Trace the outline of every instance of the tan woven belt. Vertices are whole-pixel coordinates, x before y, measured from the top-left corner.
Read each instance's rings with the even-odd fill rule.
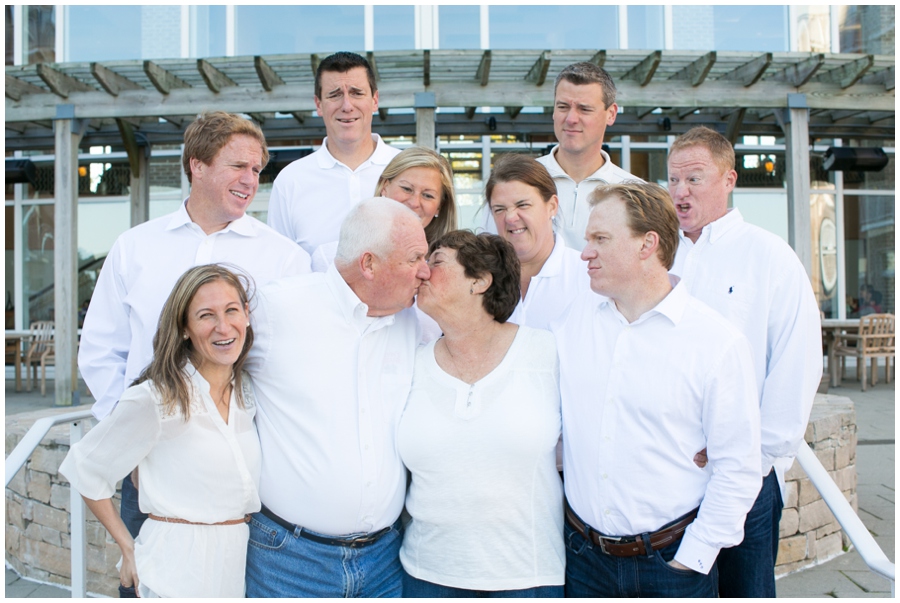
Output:
[[[161,517],[151,513],[148,515],[150,519],[161,522],[182,524],[195,525],[237,525],[250,522],[250,516],[246,515],[242,518],[213,523],[194,522],[182,519],[176,518]]]

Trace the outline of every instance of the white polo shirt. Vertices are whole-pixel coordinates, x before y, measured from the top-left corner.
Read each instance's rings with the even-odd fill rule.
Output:
[[[400,151],[384,143],[378,134],[372,134],[376,147],[372,155],[354,171],[333,157],[327,149],[327,137],[317,151],[290,164],[281,171],[274,181],[269,202],[268,225],[297,243],[310,255],[318,246],[339,239],[340,226],[351,209],[362,200],[375,196],[374,191],[378,180],[387,165]]]
[[[123,393],[153,358],[152,344],[162,308],[177,280],[188,268],[209,263],[229,263],[251,275],[257,288],[277,278],[310,272],[310,259],[307,253],[261,222],[247,215],[230,223],[222,230],[208,235],[191,220],[183,203],[177,211],[139,225],[120,235],[111,248],[99,276],[84,323],[78,355],[78,366],[86,384],[96,399],[92,412],[100,420],[109,414]]]

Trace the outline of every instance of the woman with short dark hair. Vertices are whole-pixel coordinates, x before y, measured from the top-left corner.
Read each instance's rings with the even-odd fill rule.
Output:
[[[405,507],[412,518],[406,529],[400,555],[404,571],[404,597],[498,596],[563,597],[564,569],[562,486],[557,469],[555,451],[561,428],[557,354],[554,338],[549,332],[506,322],[519,300],[519,262],[513,247],[496,235],[452,231],[431,243],[429,258],[431,277],[419,287],[418,308],[436,320],[444,335],[418,350],[412,388],[398,430],[398,450],[412,477]]]

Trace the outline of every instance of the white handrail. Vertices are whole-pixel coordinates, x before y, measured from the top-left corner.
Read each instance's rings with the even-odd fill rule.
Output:
[[[35,422],[5,461],[6,481],[7,487],[52,427],[60,424],[71,423],[70,432],[70,445],[79,441],[83,434],[83,422],[93,417],[89,408],[81,411],[39,419]],[[77,491],[70,487],[71,538],[71,592],[73,598],[84,598],[86,585],[86,517],[84,501]]]
[[[892,598],[894,596],[895,574],[895,565],[887,557],[825,469],[815,454],[808,445],[801,445],[798,451],[797,459],[802,467],[825,501],[827,505],[865,562],[872,571],[890,581]]]

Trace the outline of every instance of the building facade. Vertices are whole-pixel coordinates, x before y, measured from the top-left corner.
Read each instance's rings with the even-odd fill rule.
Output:
[[[8,66],[201,58],[313,53],[323,56],[340,49],[367,52],[414,50],[559,50],[580,49],[749,52],[894,55],[894,6],[489,6],[118,6],[6,5],[6,61]],[[813,283],[825,318],[851,318],[873,309],[894,312],[895,156],[892,113],[885,134],[848,127],[844,136],[811,137],[810,196]],[[54,146],[17,148],[9,143],[16,124],[7,124],[6,158],[29,158],[36,169],[30,182],[6,183],[6,330],[25,330],[32,321],[54,319]],[[121,146],[113,143],[80,148],[78,158],[77,244],[78,252],[78,306],[86,309],[100,267],[115,238],[132,225],[128,156]],[[484,106],[474,111],[476,127],[455,126],[452,133],[438,129],[436,146],[453,164],[463,227],[479,226],[483,186],[489,176],[493,157],[506,151],[544,155],[554,141],[551,119],[544,107],[522,107],[510,118],[529,125],[484,131],[492,119],[508,125],[511,114],[502,107]],[[785,139],[776,133],[741,133],[736,139],[739,179],[732,201],[747,220],[789,239]],[[657,133],[629,128],[626,106],[618,123],[606,132],[612,160],[640,178],[666,184],[666,153],[675,136],[667,133],[662,116]],[[153,144],[149,161],[149,217],[170,213],[189,193],[181,168],[179,143]],[[890,159],[887,168],[877,172],[823,170],[823,156],[828,147],[882,147]],[[386,126],[415,112],[410,106],[387,109],[373,127],[400,148],[416,143],[414,132]],[[270,142],[276,152],[317,148],[322,137],[312,129],[306,134]],[[270,185],[279,166],[277,162],[266,174],[250,212],[265,221]],[[465,109],[437,106],[436,113],[449,119]],[[295,119],[279,113],[274,119]]]

